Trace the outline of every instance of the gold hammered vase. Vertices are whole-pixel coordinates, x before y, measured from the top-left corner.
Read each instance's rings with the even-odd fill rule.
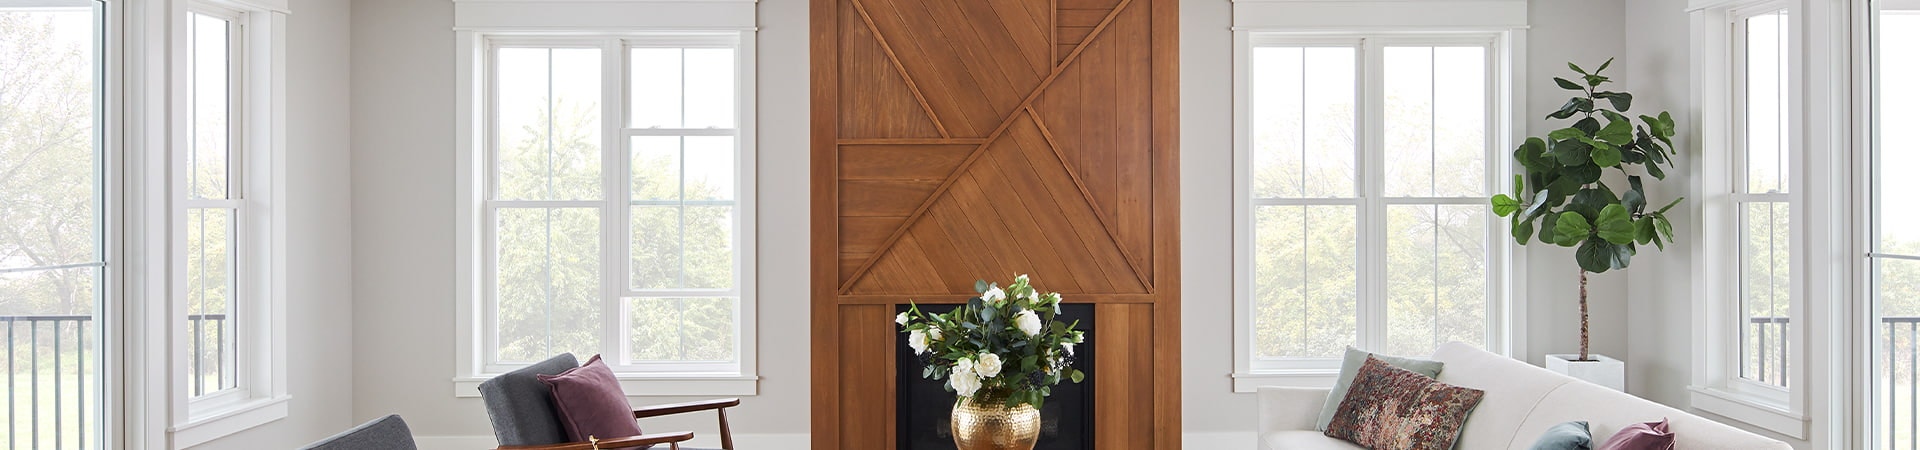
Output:
[[[952,410],[951,429],[957,450],[1031,450],[1035,446],[1041,426],[1040,412],[1030,404],[1022,404],[1016,407],[1006,407],[1007,393],[981,390],[975,396],[957,400]]]

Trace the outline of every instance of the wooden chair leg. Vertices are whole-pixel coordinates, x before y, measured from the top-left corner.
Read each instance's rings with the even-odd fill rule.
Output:
[[[731,438],[730,429],[727,418],[726,410],[723,408],[717,410],[721,437],[722,450],[734,450],[734,446]]]

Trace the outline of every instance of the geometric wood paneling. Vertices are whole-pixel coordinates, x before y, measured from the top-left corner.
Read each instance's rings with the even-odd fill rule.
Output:
[[[942,303],[964,301],[977,277],[1003,281],[1017,274],[1031,274],[1041,290],[1062,292],[1069,302],[1094,303],[1101,336],[1095,427],[1098,448],[1179,448],[1177,0],[812,0],[812,71],[814,448],[883,449],[892,444],[893,308],[903,302]]]

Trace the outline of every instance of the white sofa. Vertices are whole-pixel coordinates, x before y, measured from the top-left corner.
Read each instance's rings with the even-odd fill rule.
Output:
[[[1466,423],[1456,449],[1465,450],[1528,449],[1545,430],[1554,425],[1571,421],[1588,421],[1597,445],[1626,425],[1669,418],[1671,431],[1675,433],[1677,450],[1792,450],[1787,444],[1633,396],[1574,379],[1460,343],[1441,345],[1432,358],[1446,364],[1438,379],[1443,383],[1483,390],[1485,395]],[[1354,449],[1360,448],[1325,436],[1313,428],[1330,389],[1321,388],[1262,387],[1259,391],[1259,449],[1267,450]]]

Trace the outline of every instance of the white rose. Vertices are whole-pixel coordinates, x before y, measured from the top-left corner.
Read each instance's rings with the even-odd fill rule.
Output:
[[[928,331],[929,337],[932,341],[939,341],[943,339],[943,334],[939,328],[935,327],[929,327]]]
[[[982,378],[992,378],[998,375],[1002,370],[1002,360],[997,354],[991,353],[982,353],[977,357],[978,362],[974,367],[975,372]]]
[[[1063,300],[1059,293],[1055,292],[1047,294],[1044,298],[1047,302],[1051,304],[1052,310],[1055,315],[1061,314],[1061,304]]]
[[[957,371],[949,378],[949,386],[953,388],[957,395],[964,397],[970,397],[981,388],[981,381],[978,376],[970,372],[961,372]]]
[[[895,320],[897,324],[902,325],[906,325],[909,321],[907,313],[903,312],[897,315]]]
[[[954,374],[962,374],[975,375],[975,368],[974,361],[969,359],[961,359],[955,363],[956,365],[953,371]]]
[[[1023,332],[1026,336],[1032,337],[1040,333],[1042,325],[1040,319],[1037,314],[1030,310],[1023,310],[1016,316],[1014,321],[1019,330]]]
[[[915,352],[915,354],[925,354],[929,347],[926,334],[920,330],[913,330],[909,332],[908,344]]]
[[[1026,274],[1020,274],[1016,276],[1016,282],[1021,283],[1027,283],[1029,280],[1029,276]]]
[[[983,293],[981,299],[991,304],[996,304],[1007,297],[1005,293],[1000,287],[995,286]]]
[[[1069,342],[1061,344],[1067,355],[1072,356],[1074,353],[1074,343]]]

